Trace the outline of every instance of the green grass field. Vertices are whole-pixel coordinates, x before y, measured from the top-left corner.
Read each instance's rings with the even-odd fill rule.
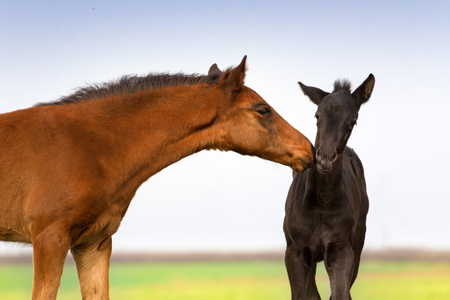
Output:
[[[290,299],[289,285],[283,262],[208,262],[206,263],[140,263],[124,264],[116,263],[111,266],[110,279],[111,300],[133,299],[170,300],[180,299],[185,300],[267,300]],[[359,276],[352,290],[352,298],[368,300],[375,299],[442,300],[450,299],[450,263],[388,262],[364,262],[361,266]],[[7,265],[0,265],[0,299],[18,300],[31,298],[32,276],[32,267],[28,265]],[[62,300],[81,299],[79,291],[75,267],[71,264],[66,264],[58,296]],[[322,264],[317,273],[318,286],[323,299],[328,299],[329,295],[328,280]]]

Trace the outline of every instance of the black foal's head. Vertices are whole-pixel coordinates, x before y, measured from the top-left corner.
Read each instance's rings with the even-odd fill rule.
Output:
[[[318,88],[307,86],[299,82],[301,88],[305,95],[309,97],[311,101],[318,105],[317,111],[315,116],[317,120],[317,133],[315,143],[317,167],[319,171],[327,172],[331,170],[334,163],[343,152],[358,117],[358,112],[361,105],[369,100],[374,86],[375,80],[374,76],[371,74],[352,94],[350,82],[345,80],[341,81],[336,81],[334,85],[334,91],[331,93],[325,92]]]

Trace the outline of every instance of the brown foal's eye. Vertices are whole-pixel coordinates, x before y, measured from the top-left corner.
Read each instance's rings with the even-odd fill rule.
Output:
[[[261,115],[266,115],[270,113],[271,111],[270,107],[266,106],[264,106],[257,108],[256,111],[257,112]]]

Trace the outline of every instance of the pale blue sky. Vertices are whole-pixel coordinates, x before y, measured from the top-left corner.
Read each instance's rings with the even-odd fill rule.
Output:
[[[448,94],[450,75],[450,5],[444,1],[289,1],[155,1],[32,1],[0,1],[0,112],[11,111],[69,94],[77,87],[110,80],[126,74],[145,74],[149,72],[169,72],[206,73],[212,63],[225,67],[238,64],[244,55],[248,55],[249,68],[246,83],[268,101],[287,120],[313,141],[315,136],[314,106],[300,91],[296,81],[330,90],[335,79],[345,77],[357,86],[372,72],[377,79],[372,99],[361,108],[359,121],[349,142],[364,162],[371,207],[368,218],[367,249],[408,246],[435,249],[450,249],[450,197],[448,192],[450,161],[448,156],[450,144],[449,124],[450,98]],[[114,239],[115,250],[183,251],[282,250],[285,244],[282,229],[285,199],[291,180],[291,171],[284,166],[231,153],[202,152],[177,163],[153,177],[141,187]],[[14,251],[21,247],[1,243],[0,253]]]

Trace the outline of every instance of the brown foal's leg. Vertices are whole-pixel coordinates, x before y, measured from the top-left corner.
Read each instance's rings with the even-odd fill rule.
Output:
[[[72,254],[76,264],[80,286],[82,297],[83,300],[105,300],[109,299],[109,268],[112,243],[111,237],[94,242],[87,245],[83,245],[77,246],[71,249]]]
[[[35,235],[32,240],[33,250],[33,258],[34,276],[33,283],[32,300],[52,300],[56,299],[57,292],[60,284],[60,280],[63,270],[65,259],[70,246],[70,239],[56,222],[38,234]]]

